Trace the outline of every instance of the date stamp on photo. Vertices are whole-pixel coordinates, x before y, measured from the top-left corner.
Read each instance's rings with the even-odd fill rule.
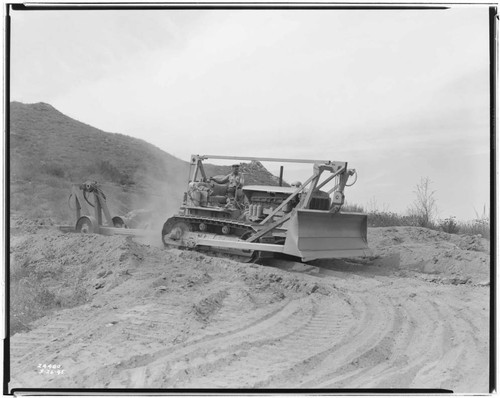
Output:
[[[60,364],[51,364],[39,363],[37,367],[37,370],[39,374],[53,375],[61,375],[65,374],[65,371]]]

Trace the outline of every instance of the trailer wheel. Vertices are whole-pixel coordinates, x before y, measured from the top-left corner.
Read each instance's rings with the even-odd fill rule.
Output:
[[[121,217],[117,216],[116,216],[112,218],[113,226],[113,227],[118,228],[126,228],[126,225],[124,221]]]
[[[88,216],[82,216],[77,220],[75,231],[81,233],[93,233],[97,232],[98,228],[98,224],[94,217]]]

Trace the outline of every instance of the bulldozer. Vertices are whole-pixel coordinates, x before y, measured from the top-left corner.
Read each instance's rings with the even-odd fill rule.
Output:
[[[305,262],[318,259],[333,258],[362,257],[371,255],[367,240],[367,214],[342,212],[342,207],[345,202],[344,189],[357,181],[356,169],[348,169],[346,162],[304,159],[288,159],[207,155],[191,155],[190,176],[179,212],[165,221],[160,235],[165,246],[228,254],[246,262],[255,262],[261,259],[278,256],[291,256]],[[283,165],[280,174],[279,185],[242,185],[230,194],[227,184],[218,184],[216,179],[207,176],[203,162],[209,159],[219,159],[235,161],[298,163],[308,163],[312,165],[312,174],[305,182],[283,187]],[[350,177],[355,180],[349,184]]]

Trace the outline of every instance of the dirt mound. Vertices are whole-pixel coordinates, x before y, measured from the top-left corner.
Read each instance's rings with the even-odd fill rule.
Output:
[[[131,276],[127,271],[134,263],[143,258],[143,246],[135,243],[131,238],[117,237],[107,237],[96,235],[64,234],[55,229],[47,229],[37,223],[32,224],[22,222],[20,229],[25,230],[36,231],[36,233],[17,235],[11,235],[10,256],[11,310],[11,333],[30,328],[29,324],[32,320],[58,309],[74,307],[88,302],[95,296],[115,287]]]
[[[369,228],[369,239],[370,245],[375,245],[377,248],[381,246],[392,246],[404,243],[415,244],[431,244],[443,242],[449,242],[464,250],[476,251],[489,253],[490,248],[490,244],[488,240],[483,238],[479,235],[465,235],[451,234],[426,228],[416,227],[382,227],[378,228]]]
[[[485,284],[489,283],[490,269],[489,241],[478,236],[458,235],[416,227],[385,227],[383,228],[370,228],[368,237],[370,246],[378,258],[373,263],[378,266],[384,266],[390,263],[403,276],[418,273],[420,277],[436,282],[457,284],[466,283],[474,283]]]
[[[19,214],[11,214],[10,221],[10,228],[11,234],[31,233],[42,232],[46,232],[47,228],[52,227],[56,224],[53,219],[49,217],[40,218],[34,219],[25,217]]]

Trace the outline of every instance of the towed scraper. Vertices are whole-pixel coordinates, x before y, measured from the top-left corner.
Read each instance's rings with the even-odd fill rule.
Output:
[[[74,226],[63,225],[58,228],[66,232],[93,233],[97,233],[105,235],[126,235],[141,236],[151,234],[144,229],[134,228],[129,228],[129,223],[133,226],[137,225],[137,222],[130,222],[130,217],[112,216],[107,205],[106,197],[99,185],[96,181],[87,180],[82,184],[72,184],[72,188],[69,200],[70,208],[75,211],[76,218],[76,222]]]
[[[304,261],[327,258],[338,258],[367,256],[371,254],[367,241],[367,215],[360,213],[345,213],[341,211],[344,200],[344,188],[355,183],[347,184],[350,177],[356,175],[356,170],[347,168],[347,162],[315,160],[211,156],[192,155],[190,177],[182,206],[177,214],[167,220],[162,228],[162,240],[165,246],[229,253],[247,261],[283,254],[297,257]],[[280,186],[262,185],[244,185],[232,190],[226,185],[217,183],[207,177],[203,164],[206,159],[244,160],[295,163],[309,163],[313,165],[313,174],[306,182],[285,188],[280,177]]]

